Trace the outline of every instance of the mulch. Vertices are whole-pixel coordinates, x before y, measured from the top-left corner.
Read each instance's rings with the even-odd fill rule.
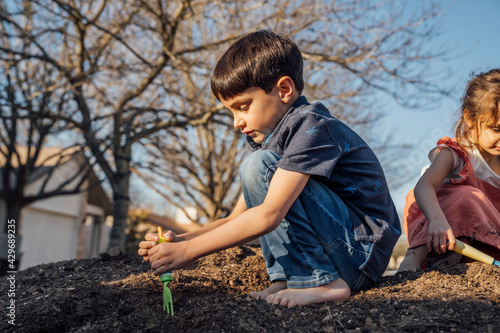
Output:
[[[175,316],[167,315],[162,309],[162,283],[150,271],[149,263],[145,262],[135,253],[126,253],[119,249],[114,249],[95,258],[66,261],[40,265],[18,272],[13,278],[2,277],[0,284],[1,295],[0,306],[6,312],[0,323],[0,332],[237,332],[492,332],[500,332],[500,267],[478,263],[466,263],[418,272],[406,272],[384,277],[375,287],[365,291],[354,293],[349,300],[291,308],[269,304],[262,300],[248,300],[247,293],[266,288],[269,284],[260,248],[253,246],[239,246],[202,258],[189,268],[174,272],[174,280],[169,284],[173,297]],[[7,297],[9,289],[15,285],[15,297]],[[7,309],[14,299],[15,309]]]

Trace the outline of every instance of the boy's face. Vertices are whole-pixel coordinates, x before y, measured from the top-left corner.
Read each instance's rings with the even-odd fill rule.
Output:
[[[262,88],[253,87],[246,90],[241,94],[233,98],[227,100],[221,99],[221,101],[226,108],[232,112],[234,119],[234,127],[239,129],[245,134],[253,139],[257,143],[262,143],[271,133],[287,111],[290,106],[287,98],[283,98],[285,95],[280,87],[276,86],[268,95]]]

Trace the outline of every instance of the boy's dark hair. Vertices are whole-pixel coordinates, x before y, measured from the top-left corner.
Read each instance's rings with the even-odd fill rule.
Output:
[[[278,80],[284,76],[289,76],[293,81],[296,88],[300,95],[304,87],[303,76],[303,60],[300,51],[295,43],[290,38],[284,37],[267,30],[262,30],[245,35],[232,44],[219,60],[216,65],[211,78],[211,88],[216,98],[230,99],[242,93],[249,88],[256,87],[263,89],[266,93],[270,93]]]

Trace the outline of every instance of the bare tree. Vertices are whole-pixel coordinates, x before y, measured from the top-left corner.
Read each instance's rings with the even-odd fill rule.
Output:
[[[260,27],[272,28],[290,35],[297,41],[305,59],[306,95],[312,100],[319,100],[325,103],[336,117],[350,124],[367,140],[377,152],[385,167],[388,178],[394,188],[401,185],[401,178],[392,177],[395,156],[407,147],[392,143],[389,133],[375,132],[378,120],[383,117],[382,106],[377,104],[377,98],[382,94],[387,95],[406,107],[416,107],[434,102],[450,93],[435,83],[448,73],[429,73],[428,61],[443,58],[445,50],[426,50],[425,45],[440,32],[436,25],[441,10],[433,3],[418,5],[413,4],[412,15],[400,2],[338,1],[311,1],[289,2],[277,8],[274,1],[242,3],[234,1],[227,1],[219,4],[220,14],[218,19],[227,21],[236,28],[230,31],[240,35]],[[138,164],[134,170],[171,203],[181,209],[187,206],[196,206],[200,216],[209,220],[216,219],[219,215],[210,215],[211,207],[232,207],[233,201],[222,204],[223,197],[217,196],[207,175],[213,175],[224,168],[234,183],[239,161],[221,167],[219,154],[205,154],[206,148],[196,143],[201,129],[195,131],[170,133],[160,139],[156,136],[143,158],[152,157],[151,161]],[[194,100],[194,95],[201,96],[203,89],[193,83],[193,77],[208,87],[209,78],[198,73],[208,73],[229,42],[212,54],[204,57],[205,61],[185,67],[190,79],[183,81],[186,94]],[[206,128],[204,132],[209,133],[222,144],[229,145],[234,143],[236,132],[216,131]],[[210,96],[206,96],[207,108],[212,104]],[[210,40],[211,35],[202,35],[206,40]],[[231,149],[241,149],[234,144]],[[151,146],[159,150],[153,153]]]
[[[234,181],[238,174],[238,167],[243,157],[248,150],[247,145],[230,125],[213,121],[205,126],[189,127],[187,129],[170,131],[167,135],[159,132],[151,138],[151,143],[145,146],[146,150],[145,161],[135,166],[133,170],[151,187],[177,208],[183,210],[188,217],[199,223],[211,222],[229,213],[233,208],[239,196],[241,188],[239,183]],[[184,209],[191,206],[197,210],[197,216],[193,217]],[[227,121],[228,117],[224,115],[219,115],[213,120]]]
[[[21,208],[35,201],[58,195],[79,193],[84,190],[83,186],[85,175],[91,171],[91,165],[87,163],[82,163],[82,169],[76,171],[54,187],[49,186],[49,182],[56,168],[77,155],[82,155],[83,149],[77,146],[69,145],[63,149],[46,154],[41,153],[43,147],[50,135],[55,135],[68,130],[67,124],[56,119],[63,112],[62,108],[68,98],[67,94],[58,91],[57,85],[49,69],[42,63],[31,63],[29,67],[22,63],[10,62],[0,59],[0,162],[1,181],[0,194],[6,202],[7,214],[7,219],[19,220]],[[26,184],[35,173],[40,174],[42,168],[51,166],[44,175],[44,180],[36,194],[25,194]],[[2,44],[7,44],[8,40],[2,38]]]
[[[305,75],[307,83],[306,93],[311,99],[324,101],[335,115],[353,125],[366,127],[365,138],[377,118],[369,107],[376,92],[385,92],[404,105],[415,106],[422,91],[430,97],[447,93],[432,83],[434,78],[426,74],[428,62],[442,54],[420,47],[437,32],[433,24],[439,12],[432,1],[415,11],[415,16],[408,18],[401,15],[403,8],[399,1],[377,2],[355,0],[345,1],[311,0],[282,2],[276,0],[264,1],[140,0],[60,0],[50,1],[33,0],[3,3],[0,19],[10,29],[7,38],[13,43],[0,45],[1,58],[22,63],[43,62],[58,80],[58,88],[72,97],[66,104],[67,113],[57,118],[72,125],[81,135],[109,182],[113,192],[114,220],[110,246],[123,245],[129,198],[130,168],[142,158],[132,152],[141,143],[146,145],[153,134],[162,131],[173,138],[183,136],[177,129],[209,123],[221,107],[211,95],[208,82],[214,63],[231,42],[245,33],[266,27],[291,36],[299,45],[306,61]],[[202,160],[208,157],[190,150],[189,154]],[[161,148],[175,152],[175,140],[171,139],[172,146]]]
[[[175,65],[178,61],[173,51],[181,22],[191,16],[190,1],[166,2],[140,1],[21,1],[17,3],[5,3],[0,18],[5,26],[9,27],[8,39],[13,42],[0,47],[3,57],[11,62],[43,62],[57,76],[61,89],[72,97],[65,108],[75,111],[60,115],[58,119],[70,124],[82,134],[83,138],[109,182],[113,191],[114,211],[114,224],[109,246],[124,245],[124,233],[129,203],[128,193],[132,147],[137,141],[163,128],[183,126],[205,120],[218,109],[204,110],[175,110],[176,99],[183,97],[181,91],[172,90],[163,84],[160,72],[168,76],[171,69],[167,66],[170,62]],[[175,80],[174,72],[170,79]]]
[[[89,177],[92,167],[85,156],[82,147],[68,145],[64,148],[50,149],[43,147],[49,137],[68,130],[65,124],[56,120],[66,97],[65,94],[54,94],[55,84],[43,64],[27,66],[20,64],[10,63],[0,60],[0,109],[1,113],[0,130],[0,196],[5,203],[6,211],[6,220],[0,223],[3,227],[0,233],[5,235],[10,231],[8,221],[17,221],[15,231],[16,236],[21,236],[21,227],[20,220],[21,210],[26,206],[40,200],[56,196],[74,194],[86,191],[94,184],[89,184]],[[80,168],[74,169],[66,167],[66,163],[75,159],[79,160]],[[2,273],[5,273],[8,266],[2,255]],[[31,187],[28,192],[28,185],[36,180],[40,184],[35,188]]]

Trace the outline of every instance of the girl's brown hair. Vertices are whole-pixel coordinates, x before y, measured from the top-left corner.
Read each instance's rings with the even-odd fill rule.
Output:
[[[500,117],[500,69],[494,69],[487,72],[481,73],[477,75],[472,75],[466,87],[465,92],[461,100],[462,104],[459,118],[456,124],[455,136],[457,140],[462,146],[470,148],[476,146],[477,139],[481,129],[480,124],[496,124]]]

